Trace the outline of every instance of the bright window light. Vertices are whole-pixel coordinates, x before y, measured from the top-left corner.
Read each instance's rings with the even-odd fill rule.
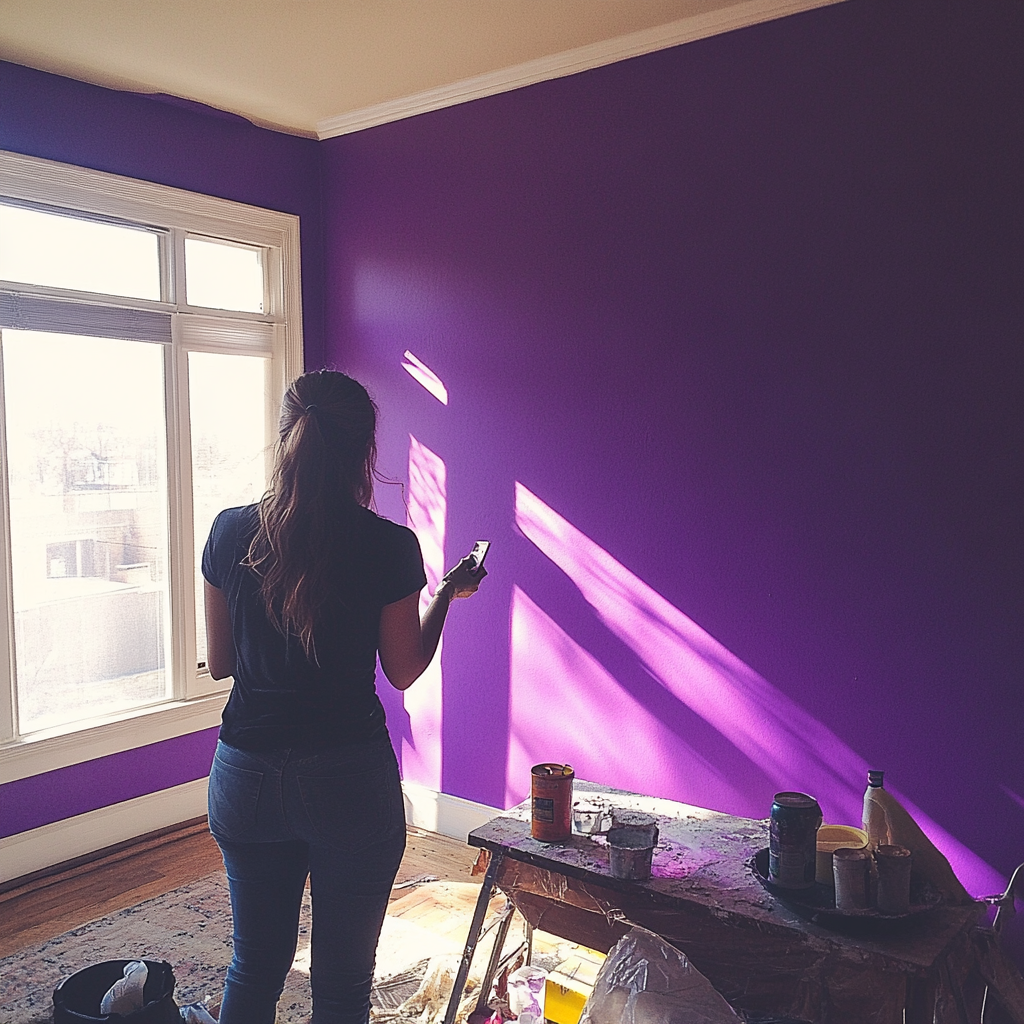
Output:
[[[200,570],[201,556],[213,519],[222,509],[256,502],[261,498],[266,486],[266,395],[269,360],[261,357],[190,351],[188,356],[194,521],[197,649],[197,660],[205,663],[207,654],[202,575]]]
[[[23,207],[0,205],[0,280],[152,300],[160,300],[159,234],[155,231],[56,214]]]
[[[195,237],[188,237],[185,242],[186,286],[186,300],[189,305],[244,312],[264,312],[264,274],[262,249]]]
[[[167,699],[171,694],[168,650],[170,605],[167,470],[162,347],[121,340],[4,330],[2,334],[19,728],[24,733]]]

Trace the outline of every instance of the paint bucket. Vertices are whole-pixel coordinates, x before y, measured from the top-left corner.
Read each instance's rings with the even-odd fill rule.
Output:
[[[638,811],[612,810],[612,824],[607,833],[611,876],[629,880],[648,880],[651,875],[653,851],[657,844],[659,833],[655,818]]]
[[[570,765],[543,763],[531,767],[531,837],[544,842],[561,842],[570,838],[572,831],[572,800],[574,771]]]
[[[816,867],[815,882],[834,887],[833,855],[836,850],[841,848],[856,849],[865,849],[868,841],[867,833],[863,829],[851,826],[824,824],[818,829],[816,839]]]
[[[173,998],[175,979],[170,964],[165,961],[144,960],[149,971],[143,994],[144,1004],[142,1008],[125,1016],[100,1013],[100,1004],[104,995],[116,982],[124,977],[124,968],[131,961],[122,959],[94,964],[71,975],[59,984],[53,994],[53,1024],[99,1024],[113,1019],[129,1021],[133,1024],[183,1024],[179,1009]]]

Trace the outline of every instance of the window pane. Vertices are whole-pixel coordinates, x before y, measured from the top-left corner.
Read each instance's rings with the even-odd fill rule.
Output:
[[[207,657],[201,556],[213,519],[222,509],[256,502],[266,489],[266,397],[268,360],[258,357],[192,352],[188,356],[192,455],[194,526],[196,567],[196,621],[198,662],[205,663]]]
[[[0,205],[0,279],[18,282],[154,300],[160,300],[159,235],[144,229],[103,223],[18,207]]]
[[[186,302],[191,305],[250,312],[264,312],[264,281],[262,249],[190,237],[185,239],[186,285]]]
[[[142,343],[31,332],[3,331],[2,341],[8,452],[19,731],[23,733],[166,699],[171,695],[167,641],[169,637],[167,490],[162,346]]]

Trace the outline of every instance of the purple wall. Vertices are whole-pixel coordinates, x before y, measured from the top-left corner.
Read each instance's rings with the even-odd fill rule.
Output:
[[[107,90],[0,61],[0,149],[80,165],[299,215],[302,254],[303,320],[306,358],[317,366],[323,350],[323,251],[320,200],[320,153],[318,143],[260,129],[239,118],[196,105]],[[209,730],[0,786],[0,836],[10,834],[207,775],[217,732]]]
[[[383,409],[381,466],[404,480],[410,434],[446,462],[448,563],[483,535],[494,541],[485,593],[453,609],[444,655],[442,780],[445,791],[497,805],[523,796],[529,759],[574,760],[580,774],[743,813],[766,815],[775,789],[800,788],[821,797],[827,819],[857,821],[865,767],[883,767],[975,891],[992,890],[1024,854],[1024,760],[1020,756],[1022,624],[1024,212],[1024,8],[1014,0],[970,4],[855,1],[324,142],[327,359],[367,381]],[[400,368],[407,348],[439,375],[451,396],[444,407]],[[415,742],[415,723],[391,695],[394,735]],[[405,519],[399,488],[379,488],[381,511]]]
[[[214,728],[188,736],[160,742],[16,781],[0,787],[0,838],[16,834],[87,811],[107,806],[206,777],[209,773],[218,730]]]

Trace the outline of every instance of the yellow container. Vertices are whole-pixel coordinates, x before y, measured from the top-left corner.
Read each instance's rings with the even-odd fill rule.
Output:
[[[545,1019],[556,1024],[578,1024],[584,1006],[605,958],[604,954],[578,946],[574,953],[549,973],[546,983],[544,1010]]]
[[[868,841],[867,833],[861,828],[843,825],[820,825],[817,834],[815,881],[834,887],[833,864],[833,854],[835,850],[843,848],[858,849],[866,848]]]

